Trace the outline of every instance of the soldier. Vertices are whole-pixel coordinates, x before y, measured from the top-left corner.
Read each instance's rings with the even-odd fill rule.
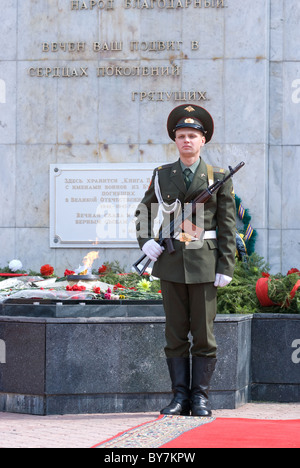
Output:
[[[159,210],[165,215],[175,212],[178,208],[184,210],[185,204],[190,202],[217,179],[222,180],[226,175],[224,169],[213,167],[206,164],[200,155],[202,147],[211,140],[214,130],[214,123],[210,114],[203,108],[193,105],[181,105],[173,110],[169,116],[167,126],[169,136],[176,143],[180,157],[178,161],[155,169],[150,186],[137,210],[137,238],[144,253],[154,262],[153,275],[161,279],[161,288],[166,319],[166,344],[165,351],[174,397],[169,406],[162,410],[160,414],[171,415],[189,415],[203,417],[212,415],[208,394],[210,382],[216,365],[217,348],[213,328],[213,324],[216,314],[216,304],[217,288],[226,286],[232,280],[235,262],[236,240],[236,220],[234,194],[230,178],[204,206],[204,230],[200,237],[195,234],[181,232],[173,241],[175,252],[171,254],[157,243],[153,231],[153,220]],[[190,373],[190,353],[192,357],[192,372]],[[190,332],[192,336],[192,346],[189,340]]]

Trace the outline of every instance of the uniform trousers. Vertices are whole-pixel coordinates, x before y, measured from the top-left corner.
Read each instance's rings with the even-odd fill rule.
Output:
[[[180,357],[189,357],[190,355],[198,357],[216,358],[217,350],[217,346],[214,333],[214,320],[216,316],[217,302],[217,289],[213,283],[187,284],[177,283],[161,280],[161,288],[166,319],[166,327],[165,331],[166,341],[165,353],[167,358]],[[192,344],[189,339],[190,333],[192,337]]]

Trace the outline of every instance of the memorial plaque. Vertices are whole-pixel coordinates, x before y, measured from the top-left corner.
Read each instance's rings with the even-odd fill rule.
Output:
[[[150,183],[154,168],[154,164],[124,164],[104,165],[79,164],[69,165],[60,164],[56,165],[51,164],[50,172],[50,246],[54,248],[83,247],[97,246],[103,248],[121,247],[134,248],[138,246],[136,239],[135,224],[135,211]]]

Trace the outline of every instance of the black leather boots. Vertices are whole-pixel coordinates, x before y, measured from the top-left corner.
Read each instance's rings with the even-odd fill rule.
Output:
[[[164,415],[176,415],[187,416],[191,415],[197,417],[209,417],[212,413],[211,406],[208,395],[210,383],[216,365],[217,359],[211,358],[197,357],[193,356],[192,361],[192,381],[190,390],[190,383],[191,379],[190,372],[190,359],[178,357],[166,359],[168,366],[172,383],[172,389],[175,396],[169,405],[160,412]]]
[[[191,399],[191,415],[201,417],[207,417],[212,415],[212,411],[208,396],[210,383],[216,365],[217,359],[212,358],[192,357],[192,376]]]
[[[169,406],[168,406],[161,411],[161,414],[168,415],[173,415],[190,416],[190,358],[175,357],[173,358],[168,358],[167,361],[168,366],[172,384],[172,390],[174,394],[174,397]]]

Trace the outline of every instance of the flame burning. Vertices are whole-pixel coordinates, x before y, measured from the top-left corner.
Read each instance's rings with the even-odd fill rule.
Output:
[[[80,266],[78,270],[76,270],[76,273],[80,275],[86,275],[91,274],[93,262],[99,257],[99,253],[94,251],[86,255],[83,260],[83,265],[85,266]]]
[[[93,263],[99,256],[99,253],[94,251],[95,252],[91,252],[85,257],[84,258],[83,263],[86,268],[86,269],[91,270]]]

